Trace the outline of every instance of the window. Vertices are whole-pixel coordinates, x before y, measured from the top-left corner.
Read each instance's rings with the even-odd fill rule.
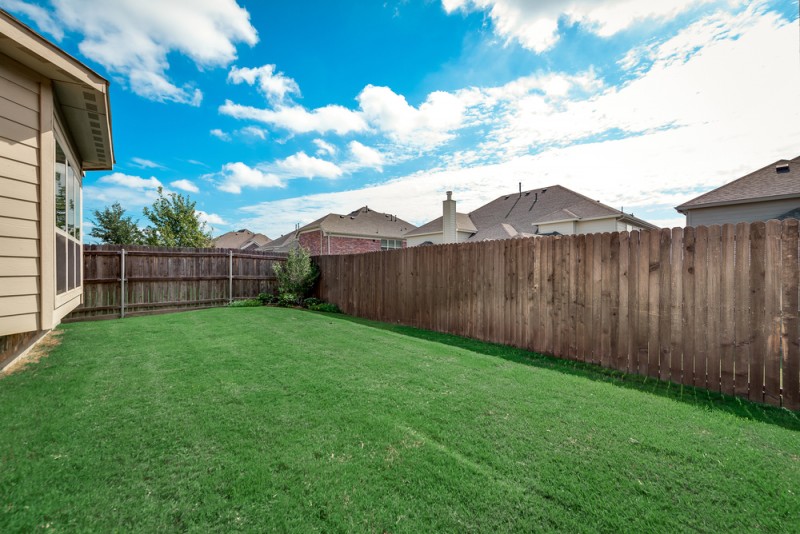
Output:
[[[385,250],[398,249],[403,248],[403,241],[399,239],[381,239],[381,250]]]
[[[70,158],[62,143],[56,140],[55,183],[55,214],[56,236],[55,242],[56,278],[56,293],[61,294],[81,286],[82,257],[81,252],[81,225],[82,221],[81,202],[82,189],[79,169]]]

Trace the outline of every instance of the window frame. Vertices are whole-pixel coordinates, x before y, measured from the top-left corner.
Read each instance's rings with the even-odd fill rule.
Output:
[[[81,297],[83,290],[83,265],[82,256],[83,238],[82,225],[83,197],[83,180],[84,174],[77,162],[75,147],[65,132],[57,113],[54,118],[53,171],[53,176],[44,179],[52,179],[55,187],[55,173],[57,169],[57,147],[61,148],[65,156],[66,166],[72,168],[72,173],[65,169],[65,185],[67,193],[64,216],[66,229],[60,229],[56,215],[57,206],[53,206],[54,217],[53,226],[53,285],[56,309],[73,300]],[[66,283],[66,290],[58,293],[58,244],[59,236],[65,239],[64,257],[67,264]],[[70,202],[74,198],[74,205],[73,231],[77,230],[77,237],[70,232]],[[75,244],[72,269],[69,268],[69,253],[71,243]],[[70,179],[71,173],[75,178],[74,188],[70,184]],[[73,277],[74,288],[70,289],[70,276]],[[57,190],[53,191],[53,199],[57,194]],[[71,199],[69,191],[74,192]]]
[[[403,248],[403,239],[393,239],[381,238],[381,251],[401,249]]]

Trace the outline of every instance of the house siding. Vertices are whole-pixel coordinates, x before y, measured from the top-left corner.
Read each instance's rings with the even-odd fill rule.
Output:
[[[687,226],[693,226],[710,225],[731,223],[764,221],[773,219],[795,208],[800,207],[800,198],[796,198],[731,205],[701,208],[687,210]]]
[[[328,236],[324,236],[321,230],[317,230],[301,233],[298,237],[298,241],[301,247],[307,250],[310,255],[335,255],[354,254],[378,251],[381,251],[381,239],[341,236],[334,235]],[[403,248],[407,247],[404,240]]]
[[[39,152],[40,142],[40,84],[28,76],[23,69],[16,69],[12,60],[0,53],[0,151],[0,337],[40,329],[41,277],[39,255],[41,235],[40,230]],[[16,347],[21,337],[17,336],[13,339],[0,339],[0,347]]]

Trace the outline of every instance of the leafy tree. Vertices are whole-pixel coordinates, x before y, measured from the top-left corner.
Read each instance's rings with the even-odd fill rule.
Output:
[[[196,202],[191,201],[189,197],[174,193],[164,195],[163,188],[158,187],[159,198],[153,203],[152,208],[144,207],[144,215],[151,221],[151,226],[145,229],[145,243],[154,246],[183,247],[191,247],[200,248],[209,246],[211,242],[211,237],[205,222],[201,222],[195,209]]]
[[[137,226],[137,222],[130,217],[124,217],[125,211],[119,203],[117,201],[109,207],[106,207],[102,210],[94,210],[94,226],[90,232],[90,235],[105,244],[134,245],[139,245],[144,243],[144,235],[141,229]]]
[[[319,274],[317,266],[311,261],[309,253],[303,247],[298,247],[289,251],[286,262],[273,264],[278,282],[278,288],[282,300],[289,301],[300,304],[313,285]]]

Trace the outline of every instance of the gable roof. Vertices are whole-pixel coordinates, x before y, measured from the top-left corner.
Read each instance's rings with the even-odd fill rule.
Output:
[[[246,229],[242,229],[237,231],[228,232],[214,239],[214,248],[247,249],[254,249],[268,244],[271,240],[266,235],[250,231]]]
[[[735,204],[797,196],[800,196],[800,156],[790,160],[782,159],[735,180],[718,188],[703,194],[676,207],[677,211],[683,213],[688,209],[720,205]]]
[[[295,231],[292,231],[277,238],[262,246],[257,249],[258,251],[273,252],[288,253],[291,249],[296,247],[298,242]]]
[[[416,226],[393,215],[377,212],[365,206],[345,215],[331,213],[299,229],[296,234],[317,230],[321,230],[327,234],[349,235],[353,236],[400,239],[409,231],[416,228]]]
[[[101,76],[4,10],[0,8],[0,53],[32,72],[52,81],[55,106],[59,109],[78,151],[77,155],[82,170],[112,170],[114,161],[110,103],[108,91],[109,82]]]
[[[443,218],[441,216],[405,234],[407,237],[430,234],[441,233],[442,231]],[[473,233],[477,232],[477,229],[470,218],[468,214],[456,212],[456,231]]]
[[[468,240],[498,239],[522,235],[535,235],[540,224],[570,221],[588,220],[613,217],[643,228],[656,229],[656,226],[559,185],[503,195],[466,215],[473,229],[467,231],[467,226],[459,217],[465,214],[457,214],[457,230],[474,232]],[[442,232],[442,216],[406,235],[411,236]]]

